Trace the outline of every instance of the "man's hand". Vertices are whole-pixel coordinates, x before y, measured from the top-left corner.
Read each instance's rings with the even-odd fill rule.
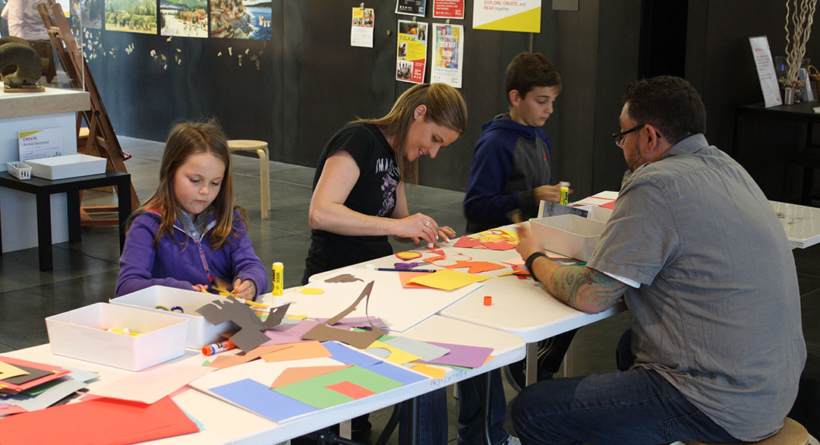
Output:
[[[536,252],[544,252],[541,241],[538,237],[533,236],[528,223],[524,223],[517,226],[519,241],[516,247],[516,251],[521,255],[522,259],[527,260],[529,256]]]
[[[560,201],[560,185],[544,185],[546,186],[541,186],[534,189],[534,196],[536,200],[541,201],[549,201],[559,203]],[[568,193],[572,194],[574,190],[569,189]]]

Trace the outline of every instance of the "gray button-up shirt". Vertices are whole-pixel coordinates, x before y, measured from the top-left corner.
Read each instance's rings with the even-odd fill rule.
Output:
[[[657,371],[683,393],[685,397],[736,438],[754,442],[777,432],[794,401],[806,355],[801,325],[799,292],[794,261],[784,229],[762,191],[740,165],[697,133],[677,143],[657,162],[646,164],[626,175],[612,216],[587,266],[637,281],[642,286],[628,289],[624,297],[632,316],[633,348],[637,365]]]

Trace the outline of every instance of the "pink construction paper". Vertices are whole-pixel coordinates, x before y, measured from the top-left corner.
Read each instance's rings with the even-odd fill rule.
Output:
[[[264,331],[264,334],[270,338],[270,340],[264,343],[263,346],[281,344],[302,342],[308,340],[303,340],[301,337],[319,323],[318,321],[303,320],[298,323],[291,325],[283,325],[281,324],[275,328]]]
[[[344,318],[336,324],[332,326],[333,328],[348,329],[352,327],[370,327],[371,323],[375,327],[386,329],[389,327],[378,317],[370,317],[370,321],[368,321],[368,317],[361,316],[363,317],[352,317]],[[331,318],[317,318],[316,321],[324,323]]]
[[[427,342],[433,345],[439,346],[450,350],[450,352],[441,357],[434,360],[424,362],[424,363],[448,365],[475,368],[482,366],[493,351],[493,348],[462,345],[434,342]]]

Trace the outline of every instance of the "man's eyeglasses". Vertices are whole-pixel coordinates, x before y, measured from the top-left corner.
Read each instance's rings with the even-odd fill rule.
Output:
[[[627,134],[640,130],[647,124],[641,124],[631,129],[616,133],[613,133],[612,136],[615,142],[618,147],[622,147],[623,142]]]

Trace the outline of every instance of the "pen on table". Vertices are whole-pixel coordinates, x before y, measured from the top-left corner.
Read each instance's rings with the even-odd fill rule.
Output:
[[[431,272],[436,272],[439,270],[429,269],[409,269],[389,268],[379,268],[376,270],[381,271],[387,271],[408,272],[426,272],[433,273]]]

